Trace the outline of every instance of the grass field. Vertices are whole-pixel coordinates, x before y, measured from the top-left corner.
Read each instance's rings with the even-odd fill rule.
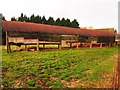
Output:
[[[76,49],[62,50],[46,51],[42,51],[36,52],[38,51],[32,52],[14,52],[7,54],[4,48],[2,51],[2,86],[12,88],[12,87],[17,88],[66,88],[66,87],[73,88],[87,88],[85,87],[92,88],[99,88],[111,87],[114,75],[114,70],[117,60],[118,48],[116,47],[113,47],[109,48],[82,48]]]

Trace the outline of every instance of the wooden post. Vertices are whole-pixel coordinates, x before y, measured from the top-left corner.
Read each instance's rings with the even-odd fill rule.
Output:
[[[37,51],[39,51],[39,39],[37,42]]]
[[[109,47],[111,47],[111,43],[109,43]]]
[[[11,52],[11,48],[9,43],[8,45],[9,49],[9,52]]]
[[[59,45],[58,43],[58,49],[61,49],[62,44],[62,40],[61,40]]]
[[[25,51],[27,51],[27,45],[25,43]]]
[[[72,48],[72,42],[70,42],[70,48]]]
[[[77,44],[76,48],[78,48],[78,41]]]
[[[8,36],[8,32],[6,30],[6,45],[7,53],[9,53],[9,45]]]
[[[109,47],[113,46],[113,43],[108,43],[110,44]]]
[[[100,48],[102,48],[102,43],[100,43]]]
[[[58,49],[61,49],[61,44],[58,44]]]
[[[92,42],[90,45],[90,48],[92,48]]]
[[[45,48],[45,44],[43,44],[43,48]]]
[[[116,46],[116,42],[114,42],[113,45]]]

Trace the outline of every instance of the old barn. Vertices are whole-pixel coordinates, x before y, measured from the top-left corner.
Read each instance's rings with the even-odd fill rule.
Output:
[[[39,45],[43,45],[43,48],[46,45],[58,45],[58,48],[61,49],[61,45],[67,44],[71,47],[74,45],[76,45],[76,47],[81,46],[89,45],[89,47],[92,47],[95,43],[95,45],[99,45],[99,47],[102,47],[102,45],[106,45],[110,46],[114,44],[115,42],[115,34],[114,30],[104,29],[91,30],[89,29],[74,28],[59,26],[50,25],[40,24],[24,22],[8,21],[2,21],[2,28],[6,33],[6,40],[7,52],[11,52],[11,50],[10,46],[13,45],[22,46],[20,45],[25,45],[25,49],[27,49],[27,45],[36,45],[37,49],[38,52],[39,48]]]

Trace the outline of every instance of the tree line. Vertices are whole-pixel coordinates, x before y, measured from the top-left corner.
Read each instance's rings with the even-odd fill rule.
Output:
[[[79,24],[77,20],[75,18],[73,21],[69,21],[71,20],[67,18],[68,19],[62,18],[63,19],[57,18],[55,21],[54,18],[50,16],[47,20],[45,16],[34,15],[33,13],[30,17],[29,17],[25,15],[22,13],[21,14],[18,18],[13,17],[12,16],[11,21],[17,21],[26,22],[30,22],[42,24],[54,25],[61,26],[65,26],[75,28],[79,28]]]

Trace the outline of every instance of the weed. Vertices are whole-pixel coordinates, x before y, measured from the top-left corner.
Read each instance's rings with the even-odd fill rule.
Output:
[[[62,83],[60,81],[56,80],[52,80],[51,82],[52,84],[52,88],[62,88]]]
[[[77,79],[81,76],[79,74],[75,74],[75,79]]]
[[[42,74],[41,77],[44,78],[49,78],[49,75],[47,74]]]
[[[11,86],[15,83],[12,81],[7,84],[10,86]]]
[[[69,76],[64,79],[65,80],[70,81],[71,79],[71,77]]]
[[[43,88],[41,86],[37,85],[35,85],[35,88]]]
[[[60,75],[60,73],[61,72],[57,71],[53,73],[52,76],[57,77],[61,76]]]
[[[52,88],[62,88],[62,83],[61,82],[56,80],[52,80]]]
[[[30,86],[34,86],[35,84],[35,80],[31,79],[30,80],[29,78],[28,83]]]
[[[8,84],[6,80],[2,80],[2,84],[5,88]]]
[[[60,79],[62,80],[69,76],[68,74],[62,74]]]
[[[51,82],[49,81],[44,84],[49,87],[51,84]]]

